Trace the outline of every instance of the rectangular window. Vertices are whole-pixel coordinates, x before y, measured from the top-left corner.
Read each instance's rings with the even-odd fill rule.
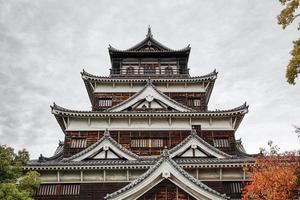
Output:
[[[99,99],[99,106],[102,107],[111,107],[112,105],[112,99]]]
[[[71,143],[71,148],[86,148],[87,144],[87,140],[84,138],[72,138]]]
[[[45,185],[41,184],[37,192],[37,196],[46,196],[63,195],[79,195],[80,189],[80,185],[78,184],[71,184],[57,185],[59,184],[53,185]]]
[[[131,139],[131,147],[149,147],[147,148],[156,147],[163,147],[164,144],[163,139]]]
[[[243,193],[242,192],[242,187],[243,187],[241,182],[232,182],[226,187],[230,187],[228,188],[230,192],[230,193],[235,194]]]
[[[193,104],[195,107],[199,107],[201,102],[200,103],[200,99],[195,99],[193,100]]]
[[[213,142],[215,147],[229,147],[229,140],[227,139],[214,139]]]
[[[155,74],[156,73],[156,69],[155,66],[150,65],[146,65],[145,63],[144,68],[144,74]]]

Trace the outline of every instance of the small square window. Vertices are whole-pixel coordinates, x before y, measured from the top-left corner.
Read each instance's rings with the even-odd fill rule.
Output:
[[[199,107],[201,102],[200,99],[195,99],[194,98],[193,103],[195,107]]]
[[[83,138],[72,138],[71,143],[71,148],[86,148],[87,146],[87,139]]]
[[[99,99],[99,106],[102,107],[108,107],[112,106],[112,99]]]
[[[213,142],[215,147],[226,147],[224,148],[229,147],[229,140],[227,139],[214,139]]]

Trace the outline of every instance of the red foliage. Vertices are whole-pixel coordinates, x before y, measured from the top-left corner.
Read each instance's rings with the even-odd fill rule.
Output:
[[[298,199],[299,189],[299,184],[297,180],[297,174],[299,177],[299,171],[300,163],[299,156],[296,156],[294,152],[284,153],[278,153],[278,149],[270,145],[271,147],[270,153],[265,151],[261,153],[256,162],[254,166],[250,168],[249,176],[252,182],[245,186],[243,192],[243,200],[253,199],[254,200],[279,200],[294,199]]]

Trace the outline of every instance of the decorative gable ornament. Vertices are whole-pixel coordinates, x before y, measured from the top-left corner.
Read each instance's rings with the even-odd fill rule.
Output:
[[[170,158],[169,150],[165,149],[159,158],[156,164],[138,178],[129,184],[115,192],[107,195],[104,199],[111,200],[115,200],[119,199],[126,200],[136,200],[152,188],[164,180],[167,179],[190,195],[197,199],[210,200],[223,200],[228,199],[225,195],[218,192],[212,189],[200,181],[196,179],[179,166],[175,161]]]
[[[166,111],[170,111],[171,110],[181,112],[187,112],[196,111],[172,99],[160,91],[152,84],[151,80],[148,80],[148,81],[144,88],[128,99],[108,109],[107,110],[107,111],[114,112],[119,112],[123,111],[134,110],[134,108],[140,108],[145,105],[148,109],[162,109]]]

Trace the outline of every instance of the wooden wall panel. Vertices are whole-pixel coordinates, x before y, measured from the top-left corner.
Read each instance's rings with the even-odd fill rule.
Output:
[[[192,108],[200,111],[204,111],[207,110],[206,97],[206,93],[195,93],[191,92],[185,93],[179,92],[181,93],[170,92],[166,93],[164,93],[176,101]],[[112,106],[113,106],[120,103],[124,101],[136,93],[96,93],[93,100],[92,105],[92,109],[96,111],[97,110],[104,110],[108,108],[109,107],[99,107],[99,99],[111,99],[112,101]],[[196,99],[200,100],[200,106],[194,106],[193,100]]]
[[[189,135],[191,131],[110,131],[111,136],[119,143],[131,151],[139,155],[143,156],[156,155],[160,155],[165,146],[170,149],[177,145]],[[72,138],[87,138],[87,147],[93,144],[103,136],[103,132],[99,131],[67,131],[65,135],[64,157],[69,157],[83,150],[82,148],[72,148],[70,146]],[[220,146],[219,149],[227,153],[232,155],[236,154],[234,131],[202,131],[199,129],[197,129],[198,135],[212,145],[214,145],[213,142],[214,139],[220,139],[220,138],[229,140],[229,147],[222,148]],[[163,139],[164,143],[162,147],[131,147],[131,140],[139,138],[144,139],[159,138]]]
[[[183,190],[168,180],[166,179],[155,186],[138,199],[139,200],[197,200],[191,196]]]

